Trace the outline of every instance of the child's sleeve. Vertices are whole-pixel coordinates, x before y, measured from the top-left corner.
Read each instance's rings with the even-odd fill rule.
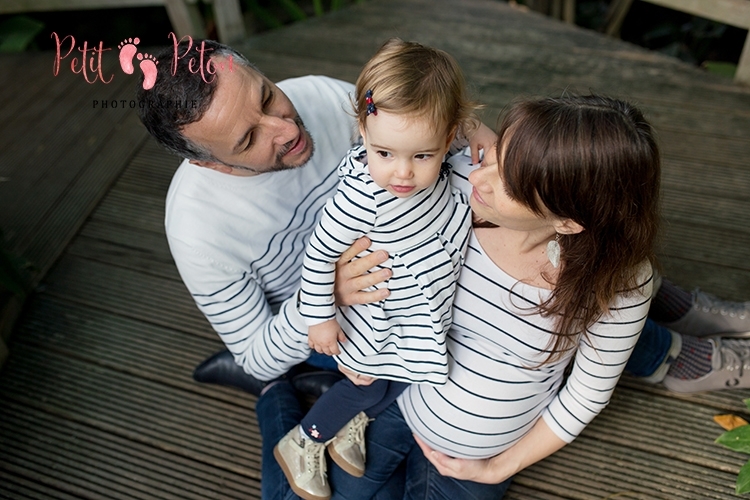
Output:
[[[303,264],[301,286],[298,305],[300,313],[308,326],[321,323],[335,317],[334,283],[335,275],[335,264],[343,252],[350,247],[353,242],[370,231],[375,226],[376,212],[375,198],[367,182],[356,176],[345,176],[341,180],[336,194],[326,203],[320,223],[316,227],[307,246]]]

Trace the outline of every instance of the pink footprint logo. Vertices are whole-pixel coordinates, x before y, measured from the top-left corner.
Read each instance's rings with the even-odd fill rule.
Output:
[[[118,45],[119,53],[119,59],[122,70],[127,74],[132,74],[134,71],[132,60],[137,51],[136,45],[140,44],[140,39],[136,37],[133,39],[129,38],[123,41]]]
[[[158,61],[156,61],[155,57],[146,53],[145,54],[137,53],[137,59],[141,61],[139,66],[144,75],[143,88],[145,90],[151,89],[155,83],[157,75],[157,67]]]

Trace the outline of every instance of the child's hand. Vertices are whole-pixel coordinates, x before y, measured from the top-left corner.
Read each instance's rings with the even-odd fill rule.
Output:
[[[497,136],[494,131],[493,131],[483,123],[480,122],[480,124],[469,140],[469,143],[471,151],[471,164],[476,165],[480,163],[479,151],[483,149],[485,152],[497,142]]]
[[[340,350],[337,343],[346,341],[346,337],[335,318],[319,324],[308,327],[308,345],[313,349],[319,353],[331,356],[340,354]]]

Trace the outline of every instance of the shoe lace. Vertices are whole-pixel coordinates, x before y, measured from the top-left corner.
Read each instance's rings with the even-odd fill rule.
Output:
[[[363,411],[353,418],[353,423],[349,426],[347,434],[347,438],[350,442],[359,443],[363,442],[365,438],[365,430],[370,421],[370,420]]]
[[[694,304],[694,308],[715,314],[719,314],[724,316],[737,317],[744,320],[748,315],[748,310],[750,303],[725,301],[720,299],[713,295],[703,292],[698,287],[693,291]]]
[[[740,378],[742,377],[745,369],[750,369],[750,341],[746,339],[721,339],[717,350],[720,358],[717,364],[721,370],[733,371],[737,370]]]
[[[325,456],[323,452],[325,445],[321,443],[317,443],[307,439],[304,446],[305,452],[305,465],[308,472],[313,476],[318,473],[325,485],[326,480],[326,467]]]

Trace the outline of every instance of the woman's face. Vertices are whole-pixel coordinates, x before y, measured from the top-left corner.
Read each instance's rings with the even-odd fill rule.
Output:
[[[541,217],[522,204],[512,199],[506,191],[498,163],[495,145],[485,152],[484,158],[480,166],[469,175],[469,180],[473,187],[470,203],[472,210],[479,218],[504,228],[520,231],[532,231],[554,226],[555,217]]]

